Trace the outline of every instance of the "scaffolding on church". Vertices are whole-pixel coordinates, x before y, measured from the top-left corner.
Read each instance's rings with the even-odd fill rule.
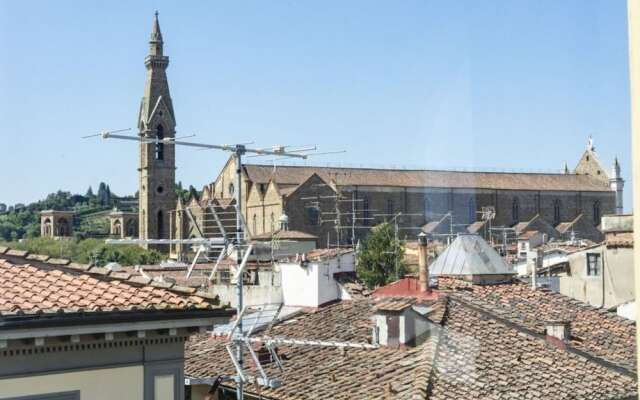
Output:
[[[243,273],[256,244],[246,241],[247,226],[242,215],[242,158],[248,153],[258,156],[267,155],[288,158],[306,159],[315,148],[297,149],[288,152],[286,146],[277,146],[265,149],[257,149],[247,148],[244,144],[230,145],[220,145],[180,141],[172,138],[165,139],[123,135],[105,131],[100,136],[104,139],[117,139],[149,144],[177,145],[205,149],[211,149],[231,152],[235,160],[235,182],[237,188],[234,193],[235,201],[235,232],[229,232],[223,227],[223,238],[163,239],[129,239],[112,241],[111,243],[146,244],[185,244],[198,245],[198,252],[202,252],[208,247],[222,248],[209,277],[213,277],[222,257],[230,251],[235,252],[236,260],[235,273],[232,282],[236,284],[237,305],[236,309],[237,317],[229,336],[230,341],[227,348],[237,374],[232,378],[236,384],[237,400],[244,400],[244,383],[251,382],[270,387],[278,387],[282,381],[268,377],[250,343],[262,342],[276,360],[279,367],[283,366],[273,348],[277,344],[370,348],[376,348],[376,345],[303,340],[292,338],[251,337],[256,327],[256,323],[245,326],[244,316],[248,309],[243,303]],[[244,368],[244,359],[245,349],[260,372],[260,378],[252,378]],[[189,210],[187,215],[191,222],[197,225],[196,219]],[[275,321],[279,313],[279,307],[277,312],[272,312],[271,323]],[[191,274],[197,260],[197,256],[189,268],[188,274]],[[213,210],[217,224],[221,221],[218,214]],[[259,315],[265,314],[263,309]]]

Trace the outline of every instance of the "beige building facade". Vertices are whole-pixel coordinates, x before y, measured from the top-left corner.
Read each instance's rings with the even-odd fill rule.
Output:
[[[612,215],[603,217],[602,227],[605,235],[604,242],[573,253],[568,255],[568,270],[559,274],[559,291],[563,294],[597,307],[610,308],[635,300],[634,285],[634,267],[632,231],[633,223],[633,217],[629,215]]]

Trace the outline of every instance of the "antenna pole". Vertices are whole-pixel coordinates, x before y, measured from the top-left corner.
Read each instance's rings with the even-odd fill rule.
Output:
[[[236,145],[235,152],[236,175],[235,179],[236,183],[235,195],[236,205],[236,262],[238,266],[238,271],[240,271],[239,265],[242,259],[242,251],[241,247],[244,243],[241,212],[242,210],[242,156],[245,151],[244,145]],[[243,331],[241,314],[243,309],[243,278],[241,272],[237,279],[236,285],[237,299],[237,313],[238,319],[237,324],[239,332]],[[243,344],[240,340],[236,340],[236,355],[240,370],[242,370],[243,362]],[[237,400],[244,400],[243,387],[243,380],[239,373],[236,380],[236,395]]]

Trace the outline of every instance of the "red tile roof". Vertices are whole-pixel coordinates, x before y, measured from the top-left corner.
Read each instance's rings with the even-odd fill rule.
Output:
[[[263,395],[271,399],[350,399],[373,398],[456,400],[463,399],[581,399],[590,400],[631,398],[637,395],[635,376],[635,325],[611,313],[599,310],[562,296],[539,290],[532,292],[526,285],[512,284],[481,286],[448,278],[439,278],[440,288],[447,295],[426,304],[430,312],[426,315],[438,328],[429,338],[414,347],[383,347],[371,350],[322,348],[303,346],[279,346],[278,352],[284,358],[284,372],[280,372],[272,365],[265,366],[269,375],[283,379],[283,386],[276,389],[263,389],[249,383],[245,388],[249,392]],[[314,312],[307,312],[275,325],[267,334],[272,337],[359,342],[368,341],[371,335],[371,317],[378,305],[406,305],[406,299],[366,298],[361,300],[345,301],[325,306]],[[222,340],[200,335],[188,342],[185,369],[185,376],[201,378],[235,374]],[[561,317],[572,317],[573,337],[563,346],[545,339],[543,322]],[[248,368],[253,370],[252,362],[247,361]]]
[[[492,285],[464,285],[454,279],[440,278],[438,288],[445,291],[449,290],[452,297],[537,333],[544,334],[546,321],[557,319],[571,320],[573,340],[570,345],[578,349],[631,370],[636,369],[636,358],[635,323],[606,310],[598,309],[587,304],[543,289],[533,290],[527,284],[519,283]]]
[[[62,313],[149,310],[219,309],[218,299],[191,294],[189,290],[183,293],[158,285],[145,285],[129,279],[125,276],[118,277],[112,273],[113,277],[97,274],[82,273],[66,271],[57,266],[39,267],[28,264],[15,264],[0,257],[0,317],[13,315],[36,314],[57,314]]]
[[[330,182],[336,173],[340,174],[339,185],[407,187],[483,188],[490,189],[531,190],[532,187],[538,190],[577,191],[591,191],[606,192],[610,191],[609,186],[601,181],[588,175],[540,173],[488,172],[472,172],[429,170],[411,170],[389,169],[359,168],[343,168],[304,166],[287,166],[259,165],[252,164],[244,166],[250,182],[258,183],[267,183],[273,178],[278,184],[295,185],[303,182],[314,173],[318,174],[325,182]]]
[[[421,292],[419,284],[419,279],[415,277],[406,277],[375,290],[371,293],[375,297],[413,297],[423,299],[435,299],[439,297],[439,294],[435,291],[431,290],[427,292]]]

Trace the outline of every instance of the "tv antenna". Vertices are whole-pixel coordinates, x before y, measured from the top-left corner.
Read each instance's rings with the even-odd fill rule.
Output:
[[[243,302],[243,273],[250,255],[253,250],[253,245],[247,243],[245,235],[246,224],[242,215],[242,183],[243,157],[248,154],[254,156],[273,156],[279,158],[294,158],[306,160],[317,147],[312,146],[288,150],[289,146],[280,145],[267,148],[251,148],[244,144],[212,144],[191,142],[169,138],[162,139],[146,136],[133,136],[119,134],[130,129],[105,131],[98,134],[90,135],[84,138],[100,136],[104,139],[114,139],[137,142],[143,144],[159,144],[192,147],[197,149],[210,150],[218,150],[230,152],[235,161],[235,186],[234,195],[236,216],[235,233],[236,272],[235,276],[237,299],[236,313],[237,317],[235,327],[239,332],[244,332],[242,315],[245,309]],[[245,348],[251,353],[254,353],[244,335],[237,334],[230,336],[231,340],[228,348],[230,355],[238,373],[235,377],[237,400],[244,400],[243,384],[248,381],[244,375],[243,361]],[[222,248],[222,252],[226,251],[228,243],[225,239],[157,239],[129,240],[129,243],[164,244],[197,244],[203,246],[217,246]],[[277,384],[263,379],[262,384],[272,385]],[[117,244],[122,241],[110,241]]]

